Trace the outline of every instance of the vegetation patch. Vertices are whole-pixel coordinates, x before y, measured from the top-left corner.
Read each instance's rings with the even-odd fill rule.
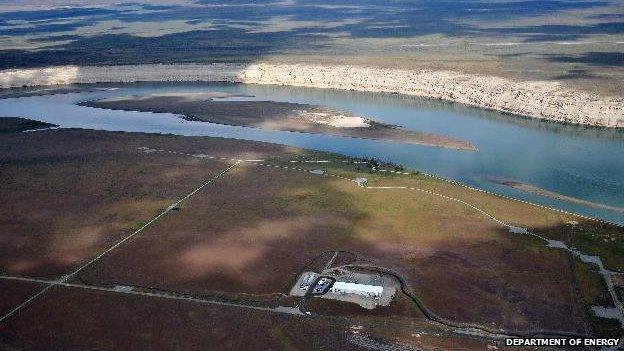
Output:
[[[587,305],[605,302],[605,288],[596,275],[571,264],[569,253],[548,247],[538,239],[514,233],[477,210],[443,196],[456,198],[479,207],[504,221],[559,238],[568,238],[570,216],[477,191],[377,161],[346,158],[336,155],[268,144],[216,138],[201,138],[72,130],[57,130],[34,133],[9,134],[0,138],[0,147],[9,151],[20,145],[18,152],[2,153],[3,198],[12,199],[2,212],[2,238],[9,243],[1,265],[7,273],[58,277],[148,221],[169,205],[232,165],[231,158],[265,160],[239,163],[130,240],[80,273],[74,283],[111,287],[121,285],[151,292],[166,292],[272,308],[288,293],[303,270],[321,271],[331,251],[353,252],[359,262],[390,270],[406,282],[406,291],[443,319],[514,331],[546,329],[580,333],[589,330],[603,330],[602,322],[591,318]],[[387,323],[411,323],[420,318],[417,306],[397,298],[396,304],[366,312],[353,305],[313,300],[312,309],[339,318],[388,318]],[[367,188],[350,181],[366,177]],[[284,341],[288,334],[273,334]],[[218,162],[207,156],[227,158]],[[353,261],[336,260],[346,266]],[[289,301],[287,306],[296,306],[297,301]],[[380,169],[404,171],[392,173]]]
[[[41,129],[46,128],[57,127],[57,125],[47,123],[34,120],[27,119],[14,117],[0,117],[0,133],[15,133],[22,132],[28,130]]]

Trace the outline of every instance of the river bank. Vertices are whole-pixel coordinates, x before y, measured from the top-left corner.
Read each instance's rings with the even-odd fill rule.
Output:
[[[393,69],[345,65],[277,64],[259,63],[250,65],[236,64],[135,65],[115,66],[62,66],[34,69],[20,69],[0,71],[0,88],[81,83],[157,81],[218,81],[238,83],[267,84],[377,92],[393,93],[445,100],[507,113],[572,124],[617,128],[624,128],[624,98],[600,96],[564,87],[556,81],[514,81],[505,78],[467,74],[450,71],[440,71]]]
[[[540,188],[533,185],[511,180],[489,179],[491,182],[527,192],[533,193],[542,196],[573,203],[581,204],[587,206],[606,209],[611,211],[624,212],[624,208],[615,206],[604,205],[604,204],[584,200]]]
[[[192,136],[214,136],[270,142],[339,153],[356,157],[373,157],[463,183],[481,189],[526,201],[620,224],[624,223],[622,213],[546,197],[490,182],[490,178],[511,179],[569,196],[610,206],[622,207],[624,166],[620,161],[624,146],[624,130],[612,128],[583,128],[576,126],[542,122],[536,119],[512,118],[503,114],[430,99],[418,99],[400,95],[269,85],[216,83],[161,82],[157,83],[110,84],[95,86],[77,86],[86,90],[82,93],[47,95],[0,100],[0,115],[30,118],[58,125],[65,128],[74,128],[134,132],[161,133]],[[253,96],[259,100],[318,105],[367,117],[381,123],[404,126],[406,130],[442,135],[469,141],[478,148],[480,152],[459,152],[447,149],[355,138],[338,138],[320,134],[296,133],[185,120],[173,114],[157,114],[88,108],[76,105],[88,101],[133,95],[206,93],[223,92],[238,95]],[[43,88],[5,90],[13,93],[39,90]]]

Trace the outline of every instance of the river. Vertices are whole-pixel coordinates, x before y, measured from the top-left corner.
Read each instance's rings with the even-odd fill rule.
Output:
[[[373,157],[402,164],[406,167],[462,182],[471,186],[528,201],[624,225],[624,212],[616,208],[624,208],[624,131],[620,130],[582,127],[511,116],[453,103],[395,95],[336,90],[264,85],[211,83],[137,83],[124,85],[115,85],[116,89],[101,89],[78,93],[4,99],[0,100],[0,116],[31,118],[67,127],[117,131],[169,133],[183,135],[218,136],[272,142],[362,157]],[[278,131],[272,131],[183,120],[176,115],[104,110],[78,106],[78,102],[101,98],[137,94],[184,92],[208,92],[212,91],[254,95],[257,99],[264,100],[315,104],[347,110],[376,121],[399,125],[411,130],[445,135],[469,141],[478,148],[479,152],[461,151],[391,142]],[[580,202],[566,201],[506,186],[501,180],[523,183],[580,200]]]

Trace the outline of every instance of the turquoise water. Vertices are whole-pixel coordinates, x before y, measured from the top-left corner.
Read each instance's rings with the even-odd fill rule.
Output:
[[[0,116],[28,117],[69,127],[136,132],[149,132],[228,137],[272,142],[363,157],[374,157],[402,164],[407,167],[463,182],[469,185],[537,203],[618,223],[624,225],[624,212],[562,201],[527,193],[494,183],[492,179],[514,180],[576,198],[610,206],[624,208],[624,131],[579,127],[521,118],[445,102],[394,95],[304,88],[233,84],[186,83],[142,83],[122,86],[116,90],[104,90],[74,94],[33,97],[0,100]],[[400,125],[408,129],[446,135],[470,141],[478,148],[478,152],[460,151],[398,143],[266,130],[186,121],[174,115],[102,110],[76,106],[77,102],[103,97],[162,92],[201,92],[214,91],[248,94],[267,100],[318,104],[348,110],[377,121]]]

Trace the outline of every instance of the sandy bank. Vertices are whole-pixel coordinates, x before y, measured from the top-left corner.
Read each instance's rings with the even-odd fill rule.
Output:
[[[66,66],[37,69],[10,70],[0,71],[0,88],[28,86],[78,83],[154,81],[218,81],[343,89],[363,91],[396,93],[447,100],[498,111],[556,121],[576,124],[619,128],[624,127],[624,98],[599,96],[569,89],[556,82],[538,81],[520,82],[503,78],[464,74],[450,71],[438,71],[391,69],[358,66],[338,65],[321,66],[300,64],[260,64],[249,65],[229,64],[194,65],[155,65],[101,66],[84,67]]]
[[[510,180],[504,180],[490,179],[491,182],[507,186],[512,188],[546,197],[554,199],[596,208],[599,208],[611,211],[624,212],[624,208],[620,207],[612,206],[585,200],[561,194],[548,190],[537,187],[533,185]]]

